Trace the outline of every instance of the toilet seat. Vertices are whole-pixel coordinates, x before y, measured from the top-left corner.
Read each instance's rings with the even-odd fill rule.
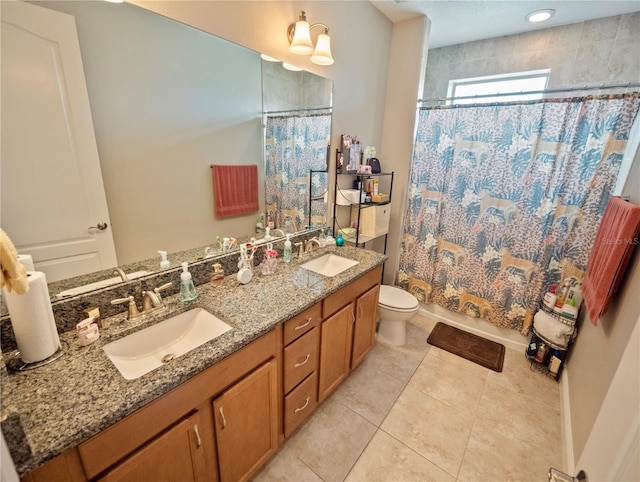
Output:
[[[379,305],[384,307],[390,310],[402,312],[408,312],[413,311],[419,307],[419,302],[413,295],[397,287],[386,285],[380,285]]]

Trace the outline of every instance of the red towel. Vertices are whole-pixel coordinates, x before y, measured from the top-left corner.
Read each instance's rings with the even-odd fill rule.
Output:
[[[589,257],[583,289],[583,295],[585,303],[591,322],[596,326],[599,319],[605,312],[608,302],[615,292],[622,278],[640,233],[640,206],[636,206],[617,197],[612,197],[607,206],[600,226],[597,233],[593,249]]]
[[[251,213],[255,212],[259,210],[258,196],[258,172],[257,165],[212,165],[214,192],[214,201],[215,213],[217,217],[228,217]]]

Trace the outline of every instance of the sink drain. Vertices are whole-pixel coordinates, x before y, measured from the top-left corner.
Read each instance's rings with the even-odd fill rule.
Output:
[[[167,363],[175,359],[176,358],[175,354],[167,354],[162,357],[162,361],[163,363]]]

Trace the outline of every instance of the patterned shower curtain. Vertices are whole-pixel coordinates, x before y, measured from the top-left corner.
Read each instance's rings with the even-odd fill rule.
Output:
[[[631,128],[640,104],[638,92],[618,95],[483,105],[424,108],[420,110],[409,184],[398,283],[423,302],[434,302],[451,310],[486,319],[496,325],[527,333],[540,300],[548,286],[571,276],[582,278],[602,215],[613,190]]]
[[[289,232],[301,231],[309,222],[309,188],[310,170],[326,170],[331,126],[331,112],[321,114],[277,116],[273,115],[267,116],[265,126],[265,171],[266,211],[272,213],[277,227]],[[324,173],[313,173],[312,196],[320,199],[311,203],[311,225],[326,224],[326,206],[323,196],[328,186],[328,175]]]

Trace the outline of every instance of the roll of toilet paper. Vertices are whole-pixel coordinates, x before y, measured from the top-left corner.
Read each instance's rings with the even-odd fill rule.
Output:
[[[29,288],[27,293],[22,294],[10,293],[4,290],[4,294],[18,348],[22,361],[26,363],[32,363],[44,360],[54,354],[61,347],[51,305],[45,273],[40,272],[27,272]]]
[[[26,271],[35,271],[35,269],[33,261],[32,256],[28,254],[18,254],[18,261],[25,267]]]

